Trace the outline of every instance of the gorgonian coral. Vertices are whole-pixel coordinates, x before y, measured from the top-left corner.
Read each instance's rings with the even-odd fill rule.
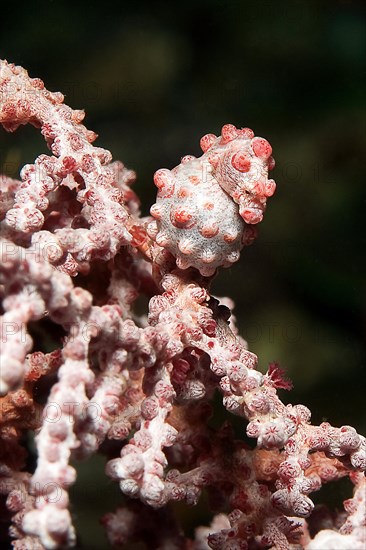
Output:
[[[225,125],[219,137],[209,134],[200,140],[204,155],[198,159],[187,155],[174,170],[157,170],[154,181],[160,191],[150,217],[140,217],[138,198],[130,187],[136,176],[106,150],[92,146],[96,136],[82,125],[83,113],[64,106],[62,94],[48,92],[41,80],[30,78],[25,70],[4,61],[0,62],[0,121],[7,132],[29,123],[40,129],[51,151],[22,168],[20,181],[2,176],[0,200],[1,250],[0,285],[2,302],[1,329],[0,491],[8,511],[9,533],[15,549],[70,548],[77,542],[67,492],[77,476],[70,459],[86,458],[97,452],[106,454],[106,474],[118,482],[124,497],[119,508],[102,518],[111,544],[118,547],[131,540],[145,541],[149,548],[184,549],[294,549],[365,548],[365,439],[351,427],[312,426],[310,409],[302,405],[283,405],[276,390],[291,386],[276,363],[269,366],[266,375],[257,370],[258,360],[237,332],[230,299],[218,300],[210,294],[211,279],[219,267],[235,263],[243,246],[251,242],[276,183],[267,176],[274,164],[269,143],[248,129]],[[314,524],[312,493],[322,485],[348,475],[355,486],[354,497],[345,502],[345,514]],[[184,534],[168,502],[181,500],[195,505],[205,490],[215,514],[209,527],[198,527],[194,540]],[[228,419],[219,429],[208,424],[214,394],[219,389]],[[25,472],[27,450],[22,434],[34,431],[38,457],[35,472]],[[258,440],[254,449],[232,435],[229,412],[242,417],[247,436]],[[29,327],[47,324],[53,349],[46,354]],[[147,315],[136,314],[134,305],[140,294],[149,298]]]

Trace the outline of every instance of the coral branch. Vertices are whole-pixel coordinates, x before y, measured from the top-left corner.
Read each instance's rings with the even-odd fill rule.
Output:
[[[267,174],[274,166],[271,144],[248,129],[225,124],[219,137],[209,133],[201,139],[202,157],[185,156],[174,170],[159,169],[153,178],[159,191],[149,217],[141,218],[138,199],[130,187],[136,176],[106,150],[93,146],[96,135],[81,124],[85,113],[64,106],[62,94],[48,92],[41,80],[30,78],[22,68],[0,60],[0,124],[10,133],[28,122],[39,128],[51,151],[22,168],[19,181],[0,176],[0,291],[1,295],[0,450],[0,493],[14,549],[72,548],[77,540],[69,504],[69,486],[76,481],[76,471],[70,462],[99,453],[107,455],[106,474],[118,482],[124,497],[115,513],[107,513],[102,521],[112,546],[140,540],[150,548],[195,549],[249,549],[270,548],[284,550],[344,548],[360,549],[365,547],[365,497],[366,439],[350,426],[312,425],[310,409],[303,405],[284,405],[277,392],[293,386],[277,363],[270,363],[266,374],[258,369],[258,357],[248,350],[234,323],[232,300],[211,295],[211,282],[220,267],[228,267],[238,260],[241,249],[252,242],[276,183]],[[354,496],[345,502],[345,511],[332,522],[317,522],[311,495],[323,485],[349,475],[355,487]],[[171,502],[182,501],[195,506],[204,491],[215,514],[209,527],[197,527],[194,541],[185,535]],[[25,471],[29,447],[24,435],[33,432],[37,451],[37,465],[33,474]],[[221,395],[225,420],[219,428],[210,421],[216,395]],[[230,414],[240,417],[242,432],[234,438]],[[255,439],[250,448],[244,436]]]

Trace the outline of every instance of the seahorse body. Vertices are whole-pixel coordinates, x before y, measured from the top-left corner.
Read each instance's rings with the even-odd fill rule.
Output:
[[[158,189],[157,200],[150,210],[155,220],[149,225],[149,233],[159,245],[166,248],[175,256],[177,265],[181,269],[196,267],[204,277],[213,275],[219,266],[228,267],[239,259],[241,249],[252,242],[256,234],[253,226],[262,220],[267,198],[275,192],[275,181],[268,178],[268,171],[274,167],[274,161],[271,155],[272,149],[268,141],[262,138],[254,137],[254,133],[248,128],[238,129],[231,125],[225,125],[219,138],[212,134],[205,135],[201,140],[200,144],[204,154],[198,158],[191,156],[183,157],[180,164],[172,170],[164,169],[158,170],[154,176],[154,182]]]

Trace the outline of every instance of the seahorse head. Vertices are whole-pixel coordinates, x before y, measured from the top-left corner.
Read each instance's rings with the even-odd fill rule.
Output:
[[[276,186],[274,180],[268,178],[268,173],[275,165],[272,155],[272,147],[266,139],[254,136],[254,132],[248,128],[237,128],[233,125],[229,124],[222,127],[221,135],[218,137],[213,134],[206,134],[201,140],[200,144],[207,161],[210,165],[213,176],[219,184],[233,199],[239,206],[239,213],[247,224],[256,224],[262,220],[267,198],[274,194]]]

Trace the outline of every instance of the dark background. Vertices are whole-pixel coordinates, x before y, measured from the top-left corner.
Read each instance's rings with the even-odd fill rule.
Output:
[[[296,389],[282,397],[289,402],[309,405],[315,423],[327,420],[335,425],[350,424],[365,433],[365,293],[364,276],[365,220],[364,166],[365,134],[364,100],[365,82],[365,19],[361,1],[253,1],[187,0],[183,2],[54,2],[2,3],[1,14],[0,56],[27,68],[31,76],[43,78],[48,89],[64,92],[69,106],[86,109],[86,125],[101,135],[96,144],[111,150],[115,158],[137,171],[138,179],[135,189],[143,201],[143,213],[147,214],[156,194],[151,178],[157,168],[175,166],[184,154],[200,154],[199,138],[207,132],[218,133],[225,122],[249,127],[272,143],[277,166],[273,174],[279,188],[270,203],[256,244],[244,251],[239,264],[220,273],[214,284],[215,294],[234,298],[240,331],[259,358],[263,371],[270,360],[277,360],[293,380]],[[103,469],[103,459],[94,461],[92,484],[89,464],[81,468],[82,483],[74,490],[78,523],[84,527],[83,540],[89,549],[102,547],[89,524],[97,525],[98,514],[116,487],[109,486],[107,497],[104,480],[95,471]],[[40,135],[32,128],[22,128],[11,136],[0,130],[0,171],[16,177],[21,166],[46,149]]]

